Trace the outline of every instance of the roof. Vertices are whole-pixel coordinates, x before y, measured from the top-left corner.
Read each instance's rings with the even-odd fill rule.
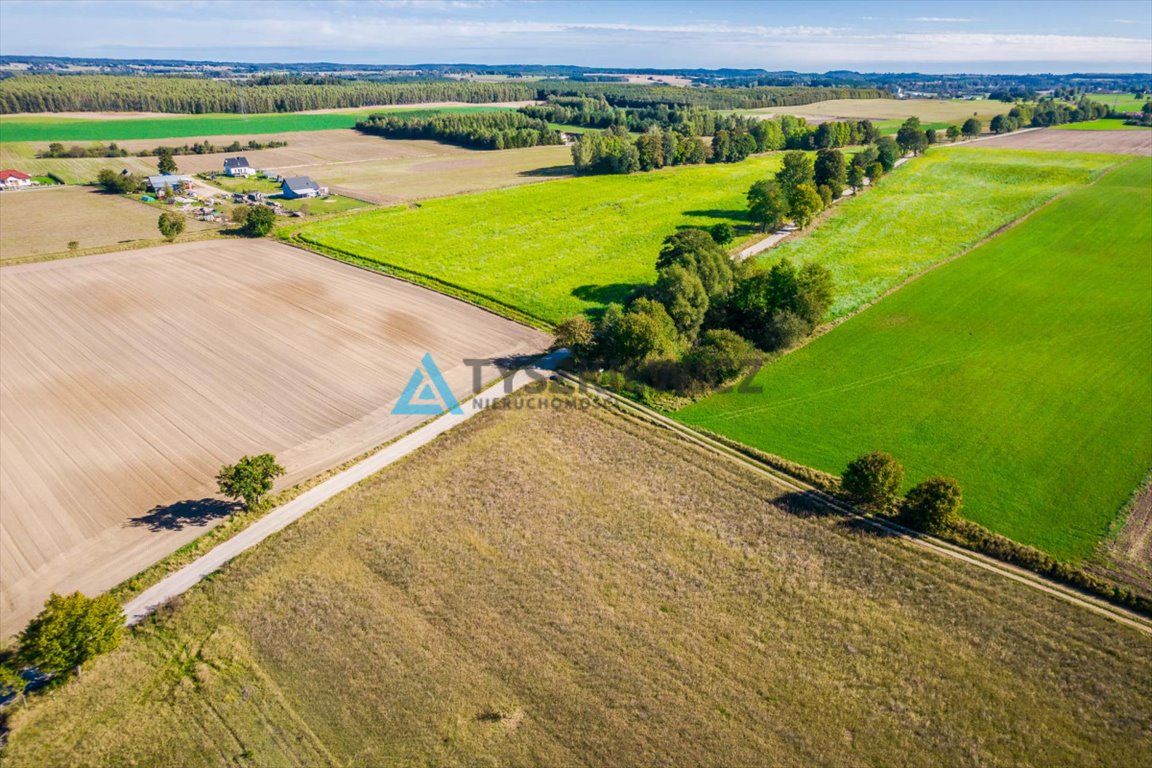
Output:
[[[20,180],[28,180],[31,178],[28,174],[12,169],[0,170],[0,181],[6,181],[11,178],[14,178]]]
[[[192,181],[189,177],[177,175],[154,175],[148,177],[148,184],[154,188],[175,186]]]
[[[228,158],[224,159],[224,168],[227,170],[237,168],[251,167],[248,161],[245,157],[241,156],[240,157]]]
[[[319,190],[319,186],[307,176],[297,176],[295,177],[288,177],[283,180],[283,185],[287,186],[290,190],[296,192],[304,190]]]

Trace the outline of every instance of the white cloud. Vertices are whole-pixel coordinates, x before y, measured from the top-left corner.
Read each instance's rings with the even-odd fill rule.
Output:
[[[914,17],[907,20],[914,22],[931,23],[943,23],[947,24],[956,23],[970,23],[975,20],[968,18],[946,17]]]

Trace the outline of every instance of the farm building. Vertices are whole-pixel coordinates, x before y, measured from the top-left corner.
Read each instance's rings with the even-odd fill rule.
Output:
[[[191,189],[192,185],[192,179],[186,176],[172,175],[154,175],[148,177],[147,181],[149,189],[159,195],[167,194],[172,192],[179,193]]]
[[[238,177],[245,177],[254,175],[258,172],[251,166],[246,158],[242,156],[240,157],[226,158],[224,161],[224,171],[227,176]]]
[[[0,170],[0,186],[7,188],[17,188],[30,186],[34,183],[29,175],[17,170],[11,169]]]
[[[310,197],[315,197],[324,194],[326,190],[324,190],[307,176],[299,176],[295,177],[288,177],[282,180],[282,187],[283,197],[291,199]]]

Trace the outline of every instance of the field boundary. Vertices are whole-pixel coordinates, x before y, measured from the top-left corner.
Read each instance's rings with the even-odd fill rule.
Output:
[[[906,527],[898,523],[861,512],[817,487],[774,468],[643,405],[584,381],[568,373],[560,372],[553,379],[586,394],[590,392],[632,416],[677,433],[681,438],[751,469],[769,480],[790,490],[806,494],[838,513],[936,554],[966,563],[1017,582],[1125,625],[1152,637],[1152,621],[1141,614],[1106,601],[1095,595],[1073,588],[1020,567]]]
[[[498,316],[538,330],[550,332],[556,327],[551,322],[501,301],[437,278],[390,264],[359,256],[343,250],[314,242],[293,230],[281,238],[281,242],[368,271],[384,274],[437,292],[473,305]]]

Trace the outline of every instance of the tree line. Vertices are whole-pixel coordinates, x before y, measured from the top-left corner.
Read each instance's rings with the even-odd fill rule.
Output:
[[[1008,113],[995,115],[988,125],[991,131],[998,134],[1011,132],[1027,127],[1046,127],[1070,123],[1089,121],[1116,116],[1112,109],[1103,103],[1082,96],[1075,105],[1069,105],[1051,97],[1042,99],[1034,103],[1022,102],[1016,104]]]
[[[886,97],[885,91],[873,88],[816,88],[794,87],[745,88],[701,88],[546,81],[535,83],[462,81],[449,79],[396,82],[345,80],[310,82],[272,78],[227,81],[204,78],[92,75],[35,75],[16,75],[0,80],[0,115],[21,112],[98,111],[144,111],[193,114],[218,113],[265,113],[448,101],[479,103],[546,99],[550,96],[602,98],[614,106],[641,107],[663,103],[726,109],[791,106],[829,99]]]
[[[134,156],[141,157],[161,156],[166,153],[170,155],[192,155],[237,152],[287,147],[289,142],[272,140],[264,142],[250,140],[244,144],[236,140],[225,146],[219,146],[205,140],[201,142],[172,147],[160,146],[131,153],[114,142],[108,144],[96,143],[84,146],[78,144],[67,148],[60,142],[52,142],[47,149],[37,154],[37,158],[109,158]]]
[[[549,128],[545,121],[511,111],[462,114],[445,114],[428,117],[415,117],[399,115],[372,115],[368,119],[357,122],[355,127],[365,133],[396,139],[425,139],[477,149],[496,150],[531,147],[541,145],[557,145],[563,143],[559,132]]]
[[[584,133],[572,146],[573,163],[577,173],[594,174],[645,171],[672,165],[740,162],[752,154],[785,149],[806,150],[868,144],[879,140],[879,130],[868,120],[823,123],[812,127],[802,118],[787,116],[766,120],[734,116],[716,116],[711,122],[714,132],[709,143],[704,142],[693,121],[671,122],[674,111],[669,110],[669,123],[662,126],[653,124],[640,136],[632,138],[623,124],[612,125],[607,131]]]

